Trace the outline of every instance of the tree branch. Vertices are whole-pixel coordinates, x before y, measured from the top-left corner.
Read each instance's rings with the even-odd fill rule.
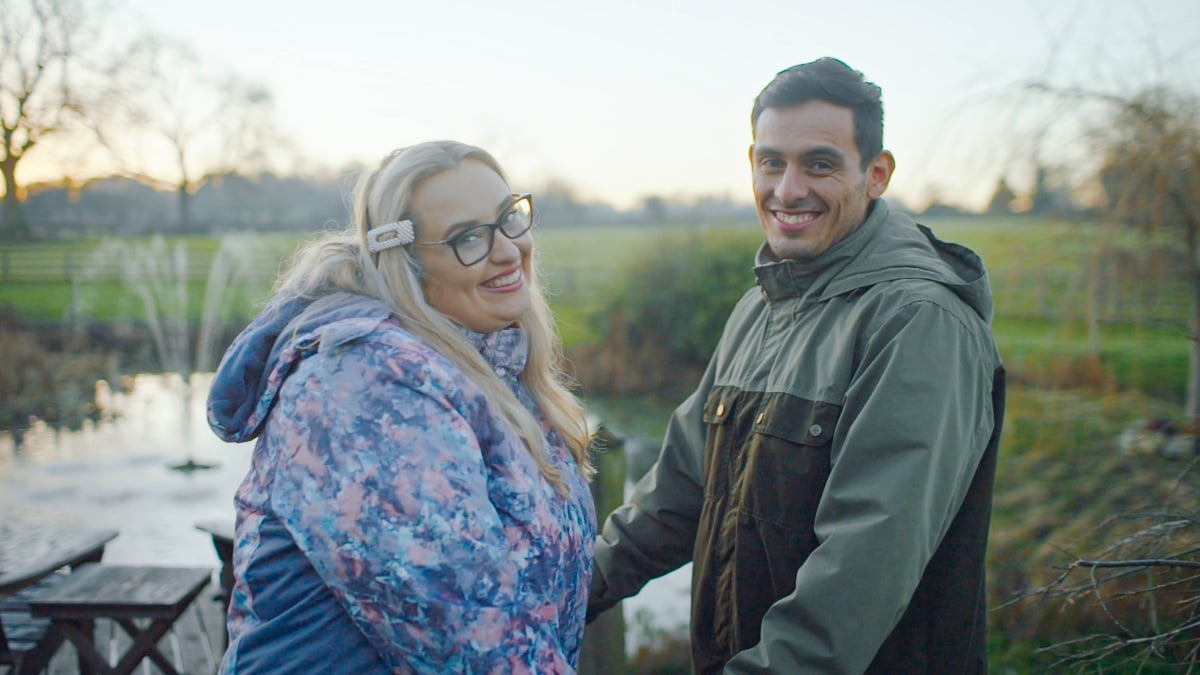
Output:
[[[1135,567],[1139,568],[1156,567],[1181,568],[1193,568],[1200,569],[1200,561],[1172,559],[1151,559],[1117,560],[1108,561],[1104,560],[1093,560],[1079,559],[1070,563],[1069,567],[1104,568],[1126,568]]]

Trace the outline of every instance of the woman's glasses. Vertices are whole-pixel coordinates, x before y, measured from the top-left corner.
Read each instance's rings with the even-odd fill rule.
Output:
[[[505,237],[514,240],[522,236],[530,230],[534,224],[532,198],[530,193],[515,195],[513,200],[503,211],[496,222],[474,226],[457,233],[451,237],[442,241],[412,244],[413,246],[426,247],[445,245],[450,247],[461,264],[465,266],[473,265],[487,258],[493,248],[495,240],[495,233],[498,229]]]

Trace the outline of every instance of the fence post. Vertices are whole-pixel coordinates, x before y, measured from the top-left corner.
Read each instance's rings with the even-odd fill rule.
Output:
[[[625,624],[622,605],[618,605],[601,615],[585,629],[578,672],[582,675],[616,675],[626,672],[625,641]],[[596,507],[598,521],[601,525],[610,513],[623,503],[626,468],[623,438],[607,426],[600,423],[595,435],[593,456],[596,463],[597,473],[592,482],[591,488]],[[599,421],[589,419],[590,423]]]

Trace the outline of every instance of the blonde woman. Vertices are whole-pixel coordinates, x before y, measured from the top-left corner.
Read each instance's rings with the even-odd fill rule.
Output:
[[[226,441],[257,439],[250,472],[238,491],[234,589],[228,618],[230,639],[221,672],[571,673],[577,665],[592,562],[595,516],[588,486],[588,434],[582,408],[564,383],[559,342],[533,264],[533,198],[512,192],[496,160],[482,149],[452,141],[434,141],[395,151],[357,183],[350,231],[323,236],[303,249],[279,280],[277,296],[226,352],[209,397],[209,424]]]

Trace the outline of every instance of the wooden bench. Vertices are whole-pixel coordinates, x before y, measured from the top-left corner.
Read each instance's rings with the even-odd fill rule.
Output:
[[[157,648],[157,644],[211,580],[212,568],[124,566],[93,564],[82,566],[56,587],[31,596],[27,602],[32,617],[50,619],[50,631],[74,643],[81,662],[81,673],[97,672],[107,675],[128,675],[145,659],[151,659],[165,675],[178,675],[178,670]],[[132,641],[114,666],[96,649],[93,638],[95,621],[102,618],[110,619],[123,628]]]
[[[14,675],[38,672],[46,668],[51,658],[65,639],[58,632],[50,630],[50,621],[46,619],[35,619],[28,613],[27,596],[67,579],[67,575],[53,574],[42,582],[0,602],[0,665],[8,665]]]
[[[195,523],[195,528],[211,536],[214,549],[221,563],[219,578],[220,588],[220,598],[227,614],[235,581],[233,567],[233,555],[235,531],[234,519],[206,520]],[[227,628],[223,627],[221,633],[223,637],[222,647],[227,647],[229,638]]]
[[[57,573],[64,569],[73,569],[81,564],[98,562],[102,557],[106,544],[118,535],[111,529],[65,530],[48,537],[44,531],[33,534],[13,531],[12,526],[5,526],[0,533],[0,644],[0,666],[8,666],[12,675],[40,672],[46,668],[50,659],[65,639],[47,619],[30,616],[28,599],[64,583],[70,576]]]
[[[233,556],[235,529],[233,519],[223,520],[206,520],[195,523],[195,528],[211,536],[214,549],[222,565],[219,577],[222,599],[227,611],[234,583]]]

